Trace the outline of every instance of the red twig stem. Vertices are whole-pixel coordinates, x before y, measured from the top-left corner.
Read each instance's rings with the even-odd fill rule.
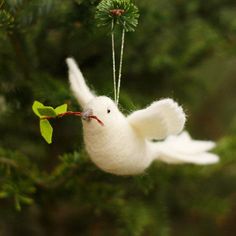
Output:
[[[83,112],[78,112],[69,111],[62,113],[57,116],[45,116],[40,119],[45,119],[49,120],[51,119],[60,118],[66,116],[77,116],[81,117],[85,119],[95,119],[100,125],[104,126],[104,124],[98,117],[94,115],[84,116]]]

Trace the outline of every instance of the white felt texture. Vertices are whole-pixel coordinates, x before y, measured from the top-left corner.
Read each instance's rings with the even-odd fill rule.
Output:
[[[148,107],[144,109],[135,112],[128,116],[128,120],[131,125],[143,136],[148,139],[163,139],[172,134],[177,134],[182,131],[185,123],[185,115],[183,111],[182,107],[178,106],[178,104],[171,99],[167,98],[169,99],[164,99],[153,103]]]
[[[66,61],[69,69],[68,74],[69,72],[69,78],[71,89],[79,103],[83,108],[90,100],[94,98],[94,96],[92,92],[89,89],[85,82],[85,80],[81,72],[73,58],[67,58]]]
[[[145,109],[137,111],[126,117],[121,113],[114,101],[105,96],[96,96],[91,93],[85,82],[81,72],[72,59],[67,59],[69,70],[69,77],[72,90],[76,96],[80,104],[85,110],[88,109],[104,123],[104,127],[95,120],[83,120],[83,133],[86,149],[92,161],[101,169],[107,172],[118,175],[133,175],[143,173],[155,159],[172,164],[184,163],[205,164],[211,164],[217,162],[219,158],[214,154],[207,152],[214,147],[214,143],[210,141],[200,141],[192,140],[188,133],[184,132],[179,135],[175,135],[182,131],[185,121],[185,115],[181,107],[171,99],[165,99],[155,102]],[[158,139],[167,138],[163,141],[157,142],[151,142],[152,138]]]
[[[216,155],[208,152],[215,146],[215,143],[211,141],[201,141],[191,139],[190,135],[186,131],[177,136],[170,136],[163,142],[158,143],[154,148],[156,151],[156,155],[157,159],[158,159],[171,164],[184,163],[192,163],[202,165],[215,163],[219,161],[219,157]]]

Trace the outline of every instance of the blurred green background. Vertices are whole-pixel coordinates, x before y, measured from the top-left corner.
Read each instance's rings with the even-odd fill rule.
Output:
[[[97,28],[94,15],[98,0],[8,0],[0,2],[0,190],[0,236],[31,235],[37,236],[48,235],[56,236],[75,235],[118,235],[183,236],[236,235],[236,91],[236,0],[161,0],[135,1],[140,10],[139,24],[135,32],[126,34],[124,65],[120,104],[125,114],[148,105],[152,101],[165,97],[171,97],[182,105],[188,117],[186,128],[194,138],[217,140],[217,148],[213,151],[221,156],[220,164],[209,166],[178,165],[174,166],[156,162],[143,175],[132,177],[119,177],[104,173],[95,167],[89,160],[83,146],[81,120],[75,117],[67,117],[53,122],[54,132],[54,143],[48,146],[40,135],[37,118],[32,112],[31,106],[34,100],[38,100],[48,105],[56,106],[67,102],[70,110],[80,110],[69,88],[65,58],[71,55],[77,60],[88,82],[97,93],[113,96],[111,49],[109,31]]]

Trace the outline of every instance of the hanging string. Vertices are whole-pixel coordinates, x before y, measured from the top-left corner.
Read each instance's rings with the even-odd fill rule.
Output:
[[[117,97],[116,86],[116,67],[115,52],[115,47],[114,32],[114,18],[112,21],[111,31],[112,47],[112,56],[113,72],[113,78],[114,94],[114,99],[116,102]]]
[[[122,33],[122,40],[121,44],[120,59],[119,68],[118,81],[117,92],[116,103],[118,106],[119,100],[120,90],[121,80],[122,72],[123,56],[124,49],[125,35],[125,28],[123,28]]]
[[[118,106],[120,94],[121,81],[122,71],[123,56],[125,36],[125,32],[130,32],[134,31],[138,23],[139,11],[137,7],[132,0],[101,0],[97,7],[95,17],[97,21],[99,27],[106,26],[111,27],[112,53],[113,78],[114,94],[114,100]],[[115,34],[114,30],[116,25],[123,29],[122,34],[122,38],[120,54],[119,64],[118,79],[117,76],[116,64],[115,41]]]

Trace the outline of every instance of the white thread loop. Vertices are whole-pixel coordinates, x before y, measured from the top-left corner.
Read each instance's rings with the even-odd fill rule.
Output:
[[[116,102],[117,97],[116,86],[116,67],[115,52],[115,46],[114,31],[114,18],[112,21],[111,31],[112,45],[112,56],[113,72],[113,78],[114,94],[114,99]]]
[[[113,74],[113,78],[114,96],[114,100],[118,106],[119,101],[120,89],[122,72],[123,56],[124,50],[125,32],[125,26],[122,31],[122,36],[120,53],[119,70],[118,77],[118,81],[117,83],[116,74],[116,65],[115,50],[115,46],[114,29],[114,20],[112,20],[111,32],[112,50],[112,60]]]
[[[120,54],[119,72],[118,77],[117,95],[116,103],[118,106],[119,101],[120,89],[121,81],[122,71],[123,55],[124,50],[125,34],[125,28],[123,28],[122,35],[121,49]]]

